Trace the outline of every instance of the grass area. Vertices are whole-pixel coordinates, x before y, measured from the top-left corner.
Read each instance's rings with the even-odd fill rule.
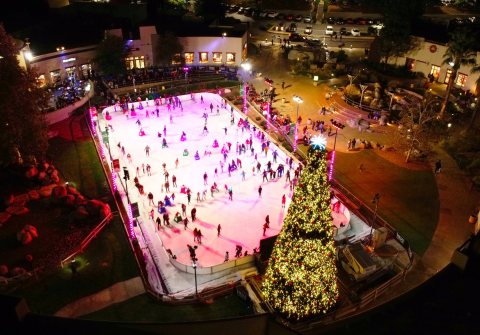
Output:
[[[169,322],[173,323],[178,322],[187,322],[209,320],[229,318],[254,314],[252,309],[247,307],[244,301],[240,299],[237,295],[233,294],[217,298],[212,304],[172,305],[157,302],[146,294],[144,294],[120,303],[116,304],[94,313],[81,317],[86,319],[97,320],[116,321],[121,320],[125,322],[133,321],[138,322]]]
[[[435,180],[431,171],[419,171],[402,168],[380,157],[371,150],[364,150],[355,154],[349,154],[337,152],[334,174],[336,179],[356,196],[366,204],[370,206],[373,195],[378,192],[381,196],[378,208],[378,214],[397,230],[408,241],[415,252],[421,255],[425,252],[432,238],[438,222],[439,200]],[[362,173],[359,169],[360,164],[364,165],[365,169]]]
[[[79,265],[77,274],[73,277],[69,266],[44,276],[40,276],[39,280],[31,280],[17,290],[14,294],[25,298],[31,310],[38,313],[47,314],[52,314],[65,305],[82,297],[92,294],[110,286],[115,283],[138,276],[138,270],[123,229],[121,220],[115,217],[83,253],[78,256],[76,260]]]

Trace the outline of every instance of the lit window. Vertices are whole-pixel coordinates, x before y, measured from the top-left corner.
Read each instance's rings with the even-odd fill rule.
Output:
[[[145,68],[145,65],[144,56],[137,56],[133,57],[127,57],[125,60],[127,69],[140,68]]]
[[[464,87],[466,83],[468,76],[468,75],[462,73],[458,73],[457,78],[455,82],[455,85],[462,87]]]
[[[220,52],[213,52],[213,62],[216,63],[222,63],[222,53]]]
[[[447,69],[447,70],[445,78],[444,83],[448,84],[449,81],[452,74],[452,70],[451,69]]]
[[[202,63],[207,63],[208,61],[208,52],[200,52],[199,55],[199,62]]]
[[[188,64],[193,64],[194,62],[194,53],[192,52],[186,52],[184,55],[185,59],[185,63]]]
[[[440,73],[440,69],[442,69],[438,66],[434,65],[432,65],[430,73],[435,79],[438,79]]]
[[[410,58],[406,58],[406,67],[408,71],[413,71],[415,64],[415,59]]]
[[[235,53],[227,52],[226,55],[226,61],[228,64],[235,63]]]

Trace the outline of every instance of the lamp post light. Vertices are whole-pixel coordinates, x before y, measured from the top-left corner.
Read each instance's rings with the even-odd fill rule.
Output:
[[[370,237],[370,242],[373,243],[373,226],[374,226],[377,214],[378,206],[380,198],[380,194],[378,193],[376,193],[373,198],[371,202],[375,205],[373,218],[371,226]]]
[[[332,124],[332,125],[335,129],[335,133],[334,134],[330,134],[329,132],[329,136],[335,136],[334,140],[333,151],[335,151],[336,147],[336,145],[338,130],[344,129],[345,125],[339,122],[332,119],[330,120]]]
[[[128,190],[128,180],[130,180],[129,172],[127,168],[128,167],[123,167],[123,170],[124,174],[123,178],[125,181],[126,194],[127,198],[128,204],[130,204],[130,202]]]
[[[361,92],[361,96],[360,103],[359,107],[361,108],[362,106],[363,98],[365,90],[368,88],[368,85],[360,84]]]
[[[294,137],[294,152],[296,151],[297,147],[298,136],[299,114],[299,106],[302,102],[303,104],[303,99],[300,97],[296,95],[294,95],[293,98],[294,102],[296,102],[297,103],[296,116],[295,132]]]
[[[247,113],[247,85],[247,80],[246,80],[248,75],[251,70],[252,67],[250,63],[246,62],[247,63],[242,63],[241,66],[243,70],[242,78],[243,82],[243,111],[246,115]]]

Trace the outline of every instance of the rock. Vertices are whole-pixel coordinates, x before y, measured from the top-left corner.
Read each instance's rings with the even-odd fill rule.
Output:
[[[0,266],[0,276],[6,276],[8,274],[9,270],[7,265],[3,264],[1,265]]]
[[[32,200],[36,200],[40,199],[40,195],[38,191],[34,190],[30,190],[28,193],[29,199]]]
[[[75,200],[75,206],[86,206],[87,202],[87,201],[82,195],[78,195]]]
[[[15,196],[14,200],[12,204],[14,206],[20,207],[21,205],[22,207],[30,200],[29,197],[28,193],[23,193],[25,194],[22,194]]]
[[[69,194],[62,198],[62,203],[67,206],[73,207],[75,203],[75,196],[71,194]]]
[[[31,225],[26,225],[23,229],[28,232],[33,236],[31,237],[38,238],[38,234],[37,229],[35,226]]]
[[[28,213],[29,211],[29,209],[25,207],[19,206],[20,207],[14,206],[9,206],[6,211],[10,214],[13,215],[23,215]]]
[[[79,191],[74,188],[73,186],[69,185],[67,187],[67,193],[73,195],[77,196],[80,195],[81,195]]]
[[[39,171],[36,167],[33,166],[29,168],[25,173],[26,178],[31,179],[35,178],[38,175]]]
[[[37,177],[39,181],[44,181],[47,177],[47,176],[46,172],[42,172],[44,171],[40,172],[39,172],[37,176]]]
[[[98,217],[102,208],[104,205],[104,203],[98,200],[94,199],[88,201],[87,204],[86,208],[89,214],[92,216]]]
[[[0,212],[0,225],[2,225],[8,221],[10,219],[11,215],[10,213],[6,212]]]

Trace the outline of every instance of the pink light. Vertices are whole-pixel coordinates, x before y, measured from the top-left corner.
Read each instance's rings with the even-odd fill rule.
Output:
[[[333,177],[333,172],[335,157],[335,151],[332,151],[332,154],[330,162],[330,168],[328,174],[328,181],[331,181]]]
[[[117,176],[115,172],[111,172],[111,177],[113,189],[113,190],[115,193],[118,189],[117,180]]]
[[[128,231],[131,239],[136,239],[136,236],[134,231],[133,218],[132,212],[130,204],[128,204],[127,207],[127,213],[129,220]]]

